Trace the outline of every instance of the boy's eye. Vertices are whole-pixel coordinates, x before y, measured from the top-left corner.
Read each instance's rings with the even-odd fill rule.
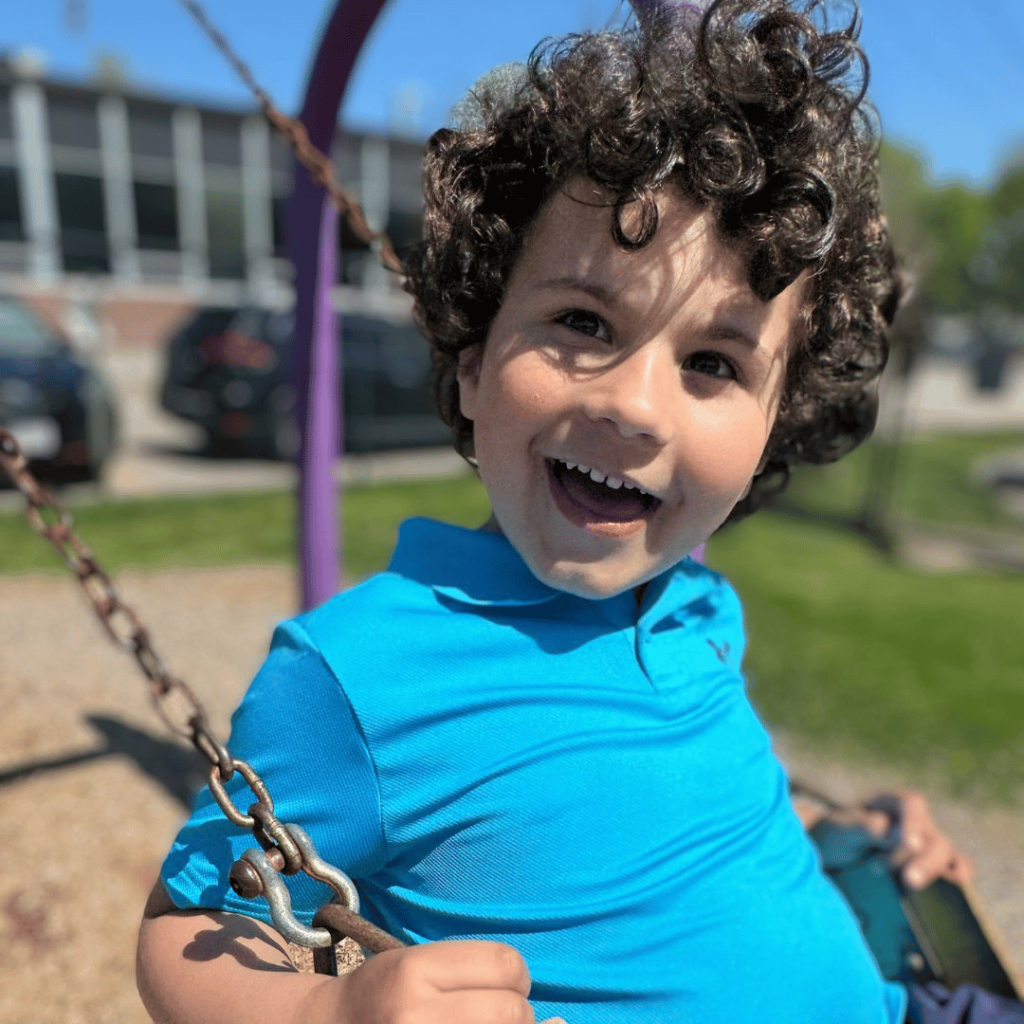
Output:
[[[610,334],[608,327],[602,318],[593,312],[577,309],[572,309],[561,313],[555,318],[555,322],[560,324],[575,332],[596,338],[600,340],[609,340]]]
[[[734,380],[738,378],[738,374],[734,365],[727,359],[716,352],[708,351],[700,351],[689,355],[684,364],[684,369],[693,370],[699,373],[711,376]]]

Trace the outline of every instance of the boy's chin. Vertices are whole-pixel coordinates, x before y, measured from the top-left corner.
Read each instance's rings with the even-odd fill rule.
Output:
[[[539,569],[531,565],[530,569],[537,578],[551,588],[585,599],[596,600],[611,598],[630,591],[640,591],[662,570],[656,569],[647,574],[635,574],[595,571],[593,566],[558,566],[546,569]]]

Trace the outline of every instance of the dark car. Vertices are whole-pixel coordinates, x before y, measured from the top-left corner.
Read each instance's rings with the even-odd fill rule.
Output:
[[[289,459],[297,450],[295,403],[292,314],[253,308],[208,307],[199,311],[169,342],[166,374],[161,391],[161,407],[204,428],[211,449]],[[345,314],[341,319],[343,382],[343,446],[348,453],[447,444],[451,435],[434,412],[430,383],[431,367],[427,345],[411,322],[395,322],[383,318]]]
[[[54,332],[22,302],[11,296],[0,296],[0,424],[14,435],[37,477],[55,482],[97,479],[115,446],[117,417],[111,387],[95,365],[83,355],[74,351],[67,339]]]

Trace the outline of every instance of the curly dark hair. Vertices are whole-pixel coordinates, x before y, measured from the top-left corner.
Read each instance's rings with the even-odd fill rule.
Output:
[[[871,434],[878,408],[873,385],[887,359],[887,335],[903,289],[879,200],[877,119],[865,99],[867,62],[857,42],[860,21],[856,9],[841,28],[831,28],[824,0],[716,0],[704,14],[689,4],[666,5],[620,32],[583,33],[540,45],[520,74],[479,86],[471,96],[474,123],[439,131],[430,140],[425,161],[424,241],[407,255],[408,288],[415,298],[415,317],[432,345],[438,408],[463,456],[472,456],[473,425],[460,414],[456,373],[460,351],[485,341],[528,229],[549,197],[572,177],[585,176],[615,196],[612,234],[617,244],[632,250],[649,243],[658,228],[656,190],[670,184],[715,216],[720,230],[746,256],[752,290],[767,301],[806,271],[808,278],[797,345],[790,356],[781,406],[767,447],[765,468],[730,519],[747,514],[786,486],[792,464],[833,462]],[[625,205],[637,202],[643,212],[638,230],[627,235],[620,216]]]

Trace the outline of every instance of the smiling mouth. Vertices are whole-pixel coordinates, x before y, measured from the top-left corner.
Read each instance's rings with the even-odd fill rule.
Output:
[[[661,504],[661,499],[632,484],[581,465],[556,459],[547,459],[552,493],[559,508],[570,521],[581,527],[618,534],[628,533],[640,529]]]

